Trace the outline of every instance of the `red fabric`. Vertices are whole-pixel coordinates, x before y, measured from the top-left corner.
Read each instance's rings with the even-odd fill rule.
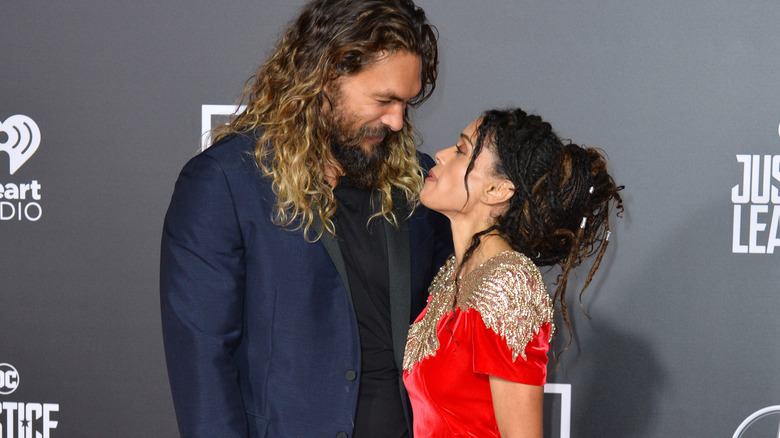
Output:
[[[550,324],[544,324],[525,349],[527,360],[518,355],[516,360],[512,361],[512,353],[504,340],[491,329],[486,327],[479,313],[473,309],[466,311],[457,308],[454,313],[449,311],[438,323],[437,332],[440,346],[435,355],[414,364],[411,373],[404,371],[404,381],[413,407],[414,433],[415,438],[462,437],[499,437],[491,396],[488,374],[512,381],[532,385],[543,385],[546,380],[547,352],[549,348]],[[423,317],[425,310],[417,320]]]

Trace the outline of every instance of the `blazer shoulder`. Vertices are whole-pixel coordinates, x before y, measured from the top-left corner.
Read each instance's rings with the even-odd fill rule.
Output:
[[[194,156],[185,164],[180,175],[188,174],[196,177],[216,172],[231,180],[238,178],[242,185],[256,180],[261,173],[254,154],[255,146],[259,137],[254,132],[239,134],[232,134],[220,140]]]
[[[243,162],[247,160],[254,161],[254,154],[255,146],[259,137],[255,132],[250,132],[239,134],[232,134],[220,140],[199,154],[198,155],[211,158],[229,167],[231,163],[236,163]]]

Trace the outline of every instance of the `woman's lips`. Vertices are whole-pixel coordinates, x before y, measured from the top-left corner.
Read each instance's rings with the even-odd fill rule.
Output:
[[[424,179],[426,180],[424,181],[436,181],[436,177],[433,171],[429,169],[428,173],[428,177]]]

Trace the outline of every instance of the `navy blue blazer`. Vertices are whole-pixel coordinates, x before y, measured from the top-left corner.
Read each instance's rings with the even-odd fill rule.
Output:
[[[181,171],[165,220],[162,240],[160,285],[163,335],[170,382],[180,431],[183,437],[331,437],[352,435],[360,375],[360,342],[345,269],[338,242],[328,234],[316,243],[307,243],[301,231],[289,231],[271,223],[275,198],[268,178],[262,177],[253,157],[254,136],[244,135],[226,138],[189,161]],[[451,251],[451,236],[446,218],[421,206],[399,227],[385,226],[388,250],[392,331],[396,363],[400,376],[408,326],[425,306],[428,284]],[[421,163],[427,168],[434,164],[430,157],[420,154]],[[407,218],[408,211],[398,211],[396,217]],[[408,400],[399,377],[403,400]]]

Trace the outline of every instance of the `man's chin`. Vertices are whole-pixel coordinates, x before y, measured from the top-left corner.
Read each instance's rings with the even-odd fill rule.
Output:
[[[384,140],[384,137],[377,137],[375,138],[368,138],[363,141],[360,146],[361,150],[367,155],[373,154]]]

